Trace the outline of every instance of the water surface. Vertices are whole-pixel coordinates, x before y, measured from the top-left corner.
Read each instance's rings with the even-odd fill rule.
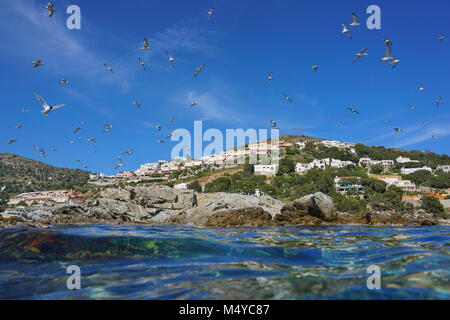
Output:
[[[44,229],[13,228],[0,230],[0,299],[450,299],[450,227],[437,226],[416,228],[398,227],[335,226],[331,227],[201,228],[178,226],[123,226],[95,225],[89,226],[67,225]],[[381,267],[382,281],[380,290],[367,290],[367,268],[370,264]],[[78,265],[81,270],[81,290],[68,290],[66,284],[68,276],[66,270],[69,265]]]

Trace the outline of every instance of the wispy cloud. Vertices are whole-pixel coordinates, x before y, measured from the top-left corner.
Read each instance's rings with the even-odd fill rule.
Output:
[[[447,126],[443,127],[439,126],[434,126],[436,127],[432,127],[428,128],[421,132],[416,134],[407,136],[398,143],[395,144],[396,147],[405,147],[416,144],[433,139],[432,136],[436,136],[439,138],[445,137],[449,135],[450,135],[450,128]]]

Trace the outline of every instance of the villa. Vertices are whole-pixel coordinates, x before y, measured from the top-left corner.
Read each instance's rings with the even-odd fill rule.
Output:
[[[437,167],[437,170],[441,170],[446,173],[450,172],[450,165],[441,165]]]
[[[355,182],[361,180],[361,178],[359,177],[335,177],[334,181],[335,185],[335,188],[336,192],[345,193],[351,190],[359,192],[363,191],[363,186],[359,183]]]
[[[272,164],[274,165],[254,165],[254,171],[255,175],[274,176],[278,171],[278,165],[276,164]]]
[[[406,175],[419,171],[423,170],[426,171],[432,172],[432,168],[424,166],[421,168],[401,168],[401,174]]]

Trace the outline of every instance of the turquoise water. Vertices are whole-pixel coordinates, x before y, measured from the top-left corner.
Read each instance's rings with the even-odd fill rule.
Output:
[[[0,230],[0,299],[450,299],[450,227],[437,226],[420,228],[339,226],[335,227],[231,228],[202,228],[171,226],[111,226],[107,225],[85,226],[67,225],[45,230],[18,228]],[[68,290],[66,267],[77,264],[81,271],[81,290]],[[367,289],[367,268],[370,264],[381,267],[381,290]]]

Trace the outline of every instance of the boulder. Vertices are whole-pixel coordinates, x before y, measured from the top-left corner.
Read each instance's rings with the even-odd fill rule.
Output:
[[[128,190],[116,188],[109,188],[104,190],[100,193],[100,197],[102,198],[106,198],[121,201],[130,201],[131,199],[131,192]]]
[[[277,220],[281,220],[285,217],[302,216],[309,215],[320,219],[326,221],[334,221],[337,217],[336,209],[333,200],[328,196],[320,192],[316,192],[318,193],[311,194],[295,200],[294,201],[283,206],[281,210],[281,216],[277,217]]]

